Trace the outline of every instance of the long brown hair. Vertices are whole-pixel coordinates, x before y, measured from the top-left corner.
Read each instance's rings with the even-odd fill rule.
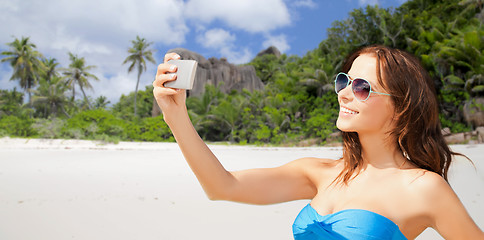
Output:
[[[438,104],[434,85],[432,79],[416,57],[404,51],[379,45],[365,46],[348,56],[341,71],[348,73],[355,59],[362,54],[367,54],[377,57],[377,76],[379,84],[390,94],[394,108],[395,127],[390,131],[390,135],[405,157],[411,162],[420,168],[434,172],[440,175],[447,181],[448,170],[452,160],[452,155],[461,155],[450,150],[443,137],[438,113]],[[334,181],[346,184],[362,170],[362,147],[356,132],[342,132],[344,169]]]

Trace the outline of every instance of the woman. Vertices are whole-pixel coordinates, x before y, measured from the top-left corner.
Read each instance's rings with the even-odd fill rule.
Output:
[[[351,55],[336,78],[335,83],[340,109],[337,126],[343,133],[343,158],[336,160],[312,158],[299,159],[276,168],[247,170],[230,172],[225,169],[198,135],[189,119],[185,103],[186,94],[185,90],[166,88],[162,84],[176,79],[176,66],[168,64],[167,60],[180,58],[175,52],[165,55],[165,63],[159,65],[154,85],[154,95],[164,114],[164,119],[171,129],[188,163],[200,182],[208,197],[213,200],[225,200],[256,204],[269,204],[302,199],[313,199],[300,213],[293,225],[294,239],[413,239],[428,227],[435,228],[445,239],[484,239],[484,234],[473,221],[447,182],[447,174],[452,155],[441,134],[436,97],[431,79],[416,59],[408,53],[382,46],[370,46],[361,49]]]

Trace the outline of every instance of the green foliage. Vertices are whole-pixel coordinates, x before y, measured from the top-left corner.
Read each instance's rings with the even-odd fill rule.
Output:
[[[263,83],[266,83],[272,80],[273,80],[273,76],[278,72],[281,71],[281,67],[282,65],[275,55],[270,54],[266,54],[266,55],[259,56],[253,59],[249,64],[250,65],[254,66],[257,76],[261,79]],[[283,58],[285,57],[284,55]]]
[[[138,95],[137,100],[137,111],[138,117],[142,118],[151,117],[152,108],[153,104],[153,86],[146,86],[144,91],[138,91],[137,94]],[[119,117],[132,120],[135,119],[133,102],[134,100],[134,92],[132,92],[127,95],[122,95],[117,103],[113,105],[112,109],[116,114]]]
[[[9,115],[7,116],[3,116],[0,120],[0,127],[1,131],[0,135],[4,135],[22,137],[28,137],[33,136],[36,134],[35,130],[31,127],[33,122],[33,120],[29,118],[25,118],[19,117],[13,115]]]
[[[314,103],[316,107],[313,111],[309,113],[309,118],[306,124],[307,129],[308,137],[317,137],[324,140],[332,133],[336,131],[336,127],[335,125],[339,110],[337,103],[329,101],[331,98],[328,94],[323,98],[318,98]]]
[[[163,120],[162,115],[152,118],[145,118],[138,124],[132,124],[137,126],[136,127],[132,126],[136,131],[130,132],[130,138],[134,140],[143,141],[166,141],[173,142],[174,138],[168,126]]]
[[[126,125],[125,121],[116,117],[111,113],[103,109],[96,109],[81,112],[75,115],[71,118],[67,120],[66,124],[63,129],[63,133],[67,136],[74,138],[87,139],[103,140],[107,136],[115,136],[121,139],[126,139],[126,134],[124,131]]]
[[[109,102],[106,97],[101,95],[102,96],[100,96],[94,100],[94,108],[101,108],[106,109],[108,104],[110,104],[110,100]]]
[[[12,91],[6,90],[1,90],[0,88],[0,117],[7,115],[12,115],[19,116],[24,115],[21,113],[26,111],[23,111],[23,93],[19,92],[18,92],[15,87]]]
[[[66,123],[66,120],[58,118],[49,119],[45,119],[39,118],[34,120],[36,121],[32,124],[32,129],[34,129],[37,133],[37,137],[51,139],[60,138],[64,137],[62,131]]]
[[[258,128],[255,132],[256,137],[258,141],[267,142],[269,142],[271,135],[271,131],[267,125],[259,124],[259,130]]]
[[[472,129],[467,124],[457,121],[448,118],[443,114],[439,114],[439,120],[440,118],[442,128],[444,128],[448,127],[453,133],[464,132],[470,131]]]

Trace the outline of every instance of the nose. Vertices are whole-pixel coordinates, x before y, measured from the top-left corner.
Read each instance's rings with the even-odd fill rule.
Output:
[[[351,101],[353,98],[353,94],[351,88],[353,87],[351,86],[352,82],[350,82],[347,86],[338,92],[338,98],[342,100],[349,101]]]

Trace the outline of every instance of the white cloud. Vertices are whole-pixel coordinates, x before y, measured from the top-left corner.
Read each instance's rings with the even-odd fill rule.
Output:
[[[235,35],[232,34],[225,30],[218,28],[214,29],[212,29],[207,31],[199,38],[197,40],[201,45],[207,48],[217,48],[217,47],[230,45],[236,40]]]
[[[258,32],[266,32],[285,26],[289,25],[291,21],[289,12],[286,5],[283,0],[248,0],[238,1],[216,0],[189,0],[186,4],[185,13],[187,17],[196,21],[201,21],[205,23],[210,23],[217,20],[221,21],[231,27],[255,33]]]
[[[236,39],[235,35],[223,29],[215,28],[216,29],[211,29],[203,33],[201,33],[197,39],[197,42],[201,44],[203,47],[211,49],[218,51],[221,56],[227,58],[229,62],[237,64],[249,62],[253,56],[251,52],[248,48],[238,49],[235,44]]]
[[[295,0],[297,1],[293,1],[292,4],[295,7],[302,7],[313,8],[317,7],[317,4],[312,0]]]
[[[122,94],[126,95],[130,92],[134,91],[136,83],[136,73],[132,73],[128,76],[125,71],[124,71],[112,76],[108,79],[104,77],[100,78],[100,80],[97,84],[96,92],[98,95],[109,96],[108,99],[113,103],[117,102]],[[139,90],[144,90],[144,86],[147,85],[145,81],[142,82],[145,84],[140,84]],[[151,73],[154,71],[150,71],[144,74],[154,77]],[[114,101],[110,100],[114,97]],[[144,76],[144,79],[146,79],[147,76]]]
[[[379,0],[358,0],[358,2],[360,6],[372,5],[376,5],[378,4],[379,6],[380,2]]]
[[[2,33],[7,31],[8,35],[2,34],[0,40],[6,43],[11,35],[19,36],[24,35],[32,36],[41,45],[52,47],[56,40],[77,40],[84,42],[94,39],[101,41],[105,44],[123,44],[126,40],[131,39],[138,34],[154,41],[165,43],[179,43],[184,41],[185,34],[188,30],[182,16],[183,2],[171,0],[158,1],[154,0],[146,1],[118,1],[114,0],[94,1],[85,1],[81,0],[63,1],[50,0],[42,1],[25,0],[16,2],[16,7],[11,7],[2,10]]]
[[[286,35],[282,34],[274,36],[270,35],[268,35],[267,34],[266,39],[262,44],[264,48],[269,48],[267,47],[273,46],[277,47],[279,51],[280,51],[283,53],[290,49],[290,47],[288,43],[287,42]]]
[[[220,50],[221,54],[227,58],[229,62],[236,64],[241,64],[249,62],[254,56],[254,54],[247,48],[238,49],[234,48],[223,48]]]

